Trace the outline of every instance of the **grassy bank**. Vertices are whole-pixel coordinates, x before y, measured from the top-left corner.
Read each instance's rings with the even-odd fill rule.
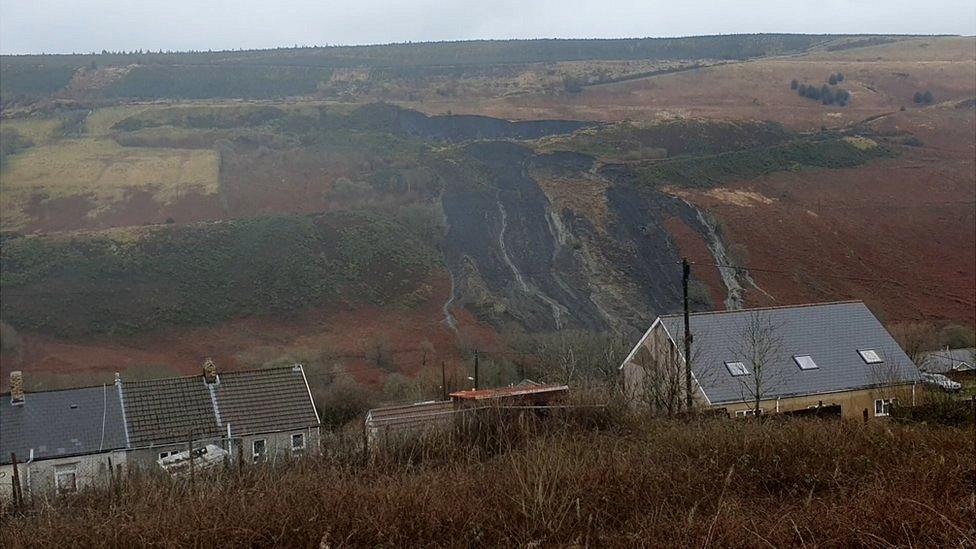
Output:
[[[435,260],[430,234],[421,234],[428,214],[405,210],[394,215],[365,212],[324,214],[312,216],[280,216],[188,225],[166,225],[139,229],[70,234],[62,236],[11,238],[3,242],[0,277],[4,290],[3,320],[18,328],[71,336],[93,333],[128,333],[175,325],[207,324],[241,316],[294,314],[308,307],[352,300],[393,306],[410,305],[411,296],[426,279]]]
[[[653,420],[625,425],[615,423],[600,430],[565,424],[521,441],[514,448],[490,456],[461,447],[427,446],[424,459],[363,465],[355,452],[281,467],[225,472],[222,481],[198,482],[192,494],[187,486],[152,477],[131,481],[113,493],[90,491],[19,516],[7,514],[1,521],[0,545],[8,547],[62,545],[67,538],[76,545],[295,546],[525,546],[529,544],[619,546],[971,546],[976,540],[972,431],[944,427],[822,422],[798,420],[760,424],[744,421],[685,422]]]

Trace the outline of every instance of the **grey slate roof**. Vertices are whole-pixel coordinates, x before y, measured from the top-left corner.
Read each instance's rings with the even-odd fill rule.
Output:
[[[192,428],[195,438],[224,437],[229,423],[235,436],[317,426],[319,423],[301,367],[286,367],[248,371],[219,373],[219,383],[207,385],[202,375],[123,383],[123,397],[131,447],[165,444],[186,441]]]
[[[319,421],[310,397],[303,371],[299,366],[242,372],[228,372],[220,375],[220,383],[215,387],[222,426],[230,423],[233,436],[279,430],[301,428],[318,425]]]
[[[18,461],[26,461],[33,447],[35,460],[90,454],[125,448],[126,440],[117,386],[112,385],[63,390],[26,393],[25,404],[12,406],[9,394],[0,395],[0,463],[6,464],[11,462],[10,453],[15,451]]]
[[[946,373],[958,371],[968,371],[976,369],[976,349],[972,348],[962,348],[958,349],[948,349],[930,352],[926,354],[923,361],[919,366],[922,370],[933,373]]]
[[[780,356],[768,366],[764,378],[770,381],[763,398],[773,398],[834,392],[865,388],[892,381],[912,382],[921,378],[917,368],[863,302],[855,301],[736,311],[728,311],[691,314],[690,324],[693,337],[693,374],[712,404],[739,402],[749,399],[750,391],[742,385],[754,377],[752,365],[748,364],[750,375],[733,378],[724,362],[744,360],[732,350],[741,347],[742,334],[752,314],[759,314],[772,325],[778,327],[776,332],[782,343]],[[667,315],[659,318],[679,347],[683,349],[683,316]],[[871,348],[886,360],[882,366],[867,365],[857,351]],[[793,359],[793,355],[810,355],[818,366],[817,370],[801,370]]]
[[[216,437],[221,434],[208,387],[204,381],[203,375],[189,377],[127,382],[122,383],[126,422],[131,446],[137,447],[186,441],[192,429],[195,438]]]
[[[122,381],[121,390],[116,384],[56,391],[28,392],[24,405],[12,406],[9,393],[0,396],[0,464],[10,463],[10,452],[16,452],[19,460],[26,460],[32,447],[35,460],[97,453],[117,449],[135,448],[185,442],[192,428],[195,439],[224,436],[229,421],[234,436],[318,426],[319,422],[301,367],[290,367],[220,373],[218,385],[205,384],[203,375],[142,381]]]

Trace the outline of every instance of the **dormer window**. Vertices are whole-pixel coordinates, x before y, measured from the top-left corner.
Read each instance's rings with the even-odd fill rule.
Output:
[[[857,351],[866,364],[878,364],[883,362],[881,357],[876,350],[870,349],[862,349]]]
[[[724,362],[727,368],[731,375],[736,377],[741,376],[748,375],[749,372],[746,366],[743,362]]]
[[[801,370],[811,370],[819,368],[811,356],[807,355],[797,355],[793,357],[794,360]]]

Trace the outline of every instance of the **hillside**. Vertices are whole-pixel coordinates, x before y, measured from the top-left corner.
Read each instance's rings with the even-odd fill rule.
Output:
[[[195,371],[200,357],[212,355],[227,369],[300,359],[327,382],[342,370],[376,391],[402,374],[422,376],[442,359],[460,377],[475,348],[489,353],[499,383],[507,383],[520,368],[509,354],[520,338],[558,332],[629,335],[643,331],[654,316],[680,308],[680,258],[693,259],[692,302],[696,309],[861,298],[887,323],[926,322],[933,327],[976,324],[976,164],[976,77],[972,38],[751,35],[678,39],[499,41],[172,54],[161,53],[4,57],[0,62],[3,87],[0,243],[4,366],[23,368],[37,383],[92,379],[120,370]],[[791,89],[791,80],[850,93],[849,103],[813,101]],[[914,103],[913,93],[931,91],[932,104]]]

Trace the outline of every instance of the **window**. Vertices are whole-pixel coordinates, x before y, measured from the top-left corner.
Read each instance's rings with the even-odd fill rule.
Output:
[[[800,355],[798,356],[793,356],[794,360],[800,368],[802,370],[807,370],[818,369],[818,366],[810,355]]]
[[[871,349],[865,349],[861,350],[858,350],[858,352],[866,364],[878,364],[883,362],[883,361],[879,354],[875,350]]]
[[[725,364],[727,368],[732,376],[741,376],[748,375],[749,371],[743,362],[726,362]]]
[[[252,458],[254,463],[261,461],[263,461],[266,455],[266,442],[263,438],[258,440],[255,440],[252,444]]]
[[[756,409],[747,409],[745,410],[739,410],[735,412],[736,417],[751,417],[756,415]],[[764,408],[759,408],[758,413],[762,416],[765,412]]]
[[[157,455],[160,456],[157,458],[161,460],[172,455],[172,452],[167,452],[161,452]]]
[[[893,405],[897,404],[897,399],[893,398],[887,399],[877,399],[874,401],[875,407],[875,416],[888,416],[890,412]]]
[[[296,434],[291,434],[291,447],[293,451],[302,450],[305,448],[305,439],[303,433]]]
[[[69,464],[65,465],[57,465],[55,468],[55,483],[56,493],[60,495],[77,491],[76,464]]]

